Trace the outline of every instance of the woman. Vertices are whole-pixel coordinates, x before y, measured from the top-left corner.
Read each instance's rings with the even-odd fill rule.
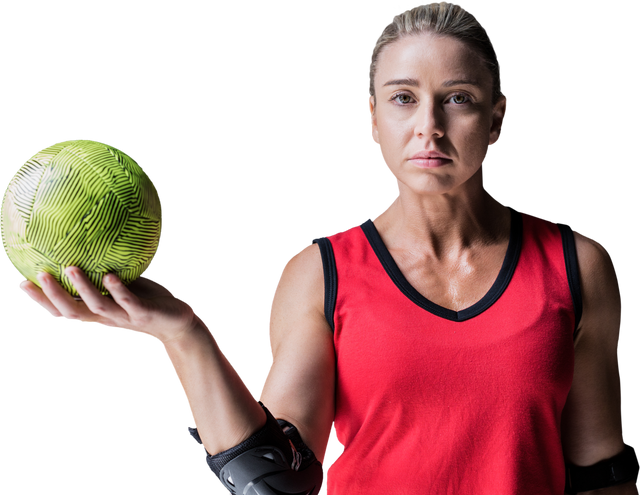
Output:
[[[567,229],[512,211],[498,203],[482,187],[482,163],[488,146],[499,139],[507,99],[501,94],[497,60],[484,30],[463,9],[447,4],[433,4],[399,15],[379,39],[372,59],[370,104],[373,135],[399,185],[399,198],[373,222],[317,242],[292,259],[284,270],[274,301],[270,330],[274,359],[261,399],[267,410],[256,402],[217,347],[211,333],[191,309],[155,283],[142,279],[128,290],[111,274],[103,280],[114,299],[101,296],[77,267],[66,270],[84,301],[75,301],[46,273],[39,275],[42,290],[26,281],[22,288],[54,315],[124,327],[151,334],[163,342],[186,391],[198,429],[194,434],[205,446],[210,464],[230,490],[245,486],[242,469],[250,471],[247,486],[271,479],[272,473],[255,474],[264,466],[235,465],[244,453],[268,448],[272,463],[281,454],[295,467],[276,472],[278,490],[254,493],[317,493],[318,475],[313,453],[321,462],[333,421],[346,451],[329,473],[329,493],[562,493],[565,486],[564,463],[587,467],[624,453],[623,476],[608,482],[601,493],[636,493],[631,462],[622,442],[616,350],[619,319],[619,298],[615,275],[608,255],[598,244]],[[600,488],[599,481],[590,484],[580,470],[574,470],[574,487]],[[284,420],[285,437],[272,418]],[[289,438],[297,448],[287,452]]]

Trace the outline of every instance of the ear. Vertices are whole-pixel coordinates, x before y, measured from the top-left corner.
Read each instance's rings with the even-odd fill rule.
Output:
[[[371,95],[369,99],[369,103],[371,116],[372,130],[372,135],[375,142],[379,144],[378,132],[377,123],[377,119],[375,111],[376,109],[376,103],[375,96]]]
[[[489,144],[495,143],[498,139],[500,135],[503,121],[506,110],[506,97],[501,96],[499,100],[494,104],[493,110],[492,123],[490,133],[490,139]]]

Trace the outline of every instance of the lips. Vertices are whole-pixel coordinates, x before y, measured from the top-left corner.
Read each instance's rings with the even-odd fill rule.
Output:
[[[437,151],[422,150],[412,156],[411,159],[446,159],[450,160],[451,158],[445,154]]]
[[[410,158],[410,162],[420,168],[437,168],[448,164],[452,162],[452,159],[447,155],[438,151],[422,150],[415,154]]]

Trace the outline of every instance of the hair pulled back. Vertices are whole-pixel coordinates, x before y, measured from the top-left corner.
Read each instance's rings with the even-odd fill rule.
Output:
[[[394,5],[395,14],[387,15],[388,20],[373,41],[369,55],[367,66],[367,96],[375,96],[374,80],[376,73],[378,58],[383,48],[405,37],[423,33],[430,33],[441,36],[449,36],[465,43],[480,56],[493,78],[492,104],[495,105],[501,96],[505,95],[502,65],[497,49],[491,35],[482,22],[471,10],[471,6],[467,3],[463,4],[457,0],[432,0],[428,2],[420,2],[398,6]]]

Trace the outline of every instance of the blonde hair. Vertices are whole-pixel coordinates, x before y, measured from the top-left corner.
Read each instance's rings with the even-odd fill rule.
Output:
[[[370,93],[375,99],[374,81],[379,55],[384,47],[406,36],[429,32],[437,35],[448,36],[461,41],[479,54],[493,78],[492,98],[494,103],[501,97],[499,67],[496,54],[485,30],[473,16],[457,5],[442,2],[420,6],[407,11],[395,17],[392,23],[385,28],[377,42],[373,51],[370,69]]]

